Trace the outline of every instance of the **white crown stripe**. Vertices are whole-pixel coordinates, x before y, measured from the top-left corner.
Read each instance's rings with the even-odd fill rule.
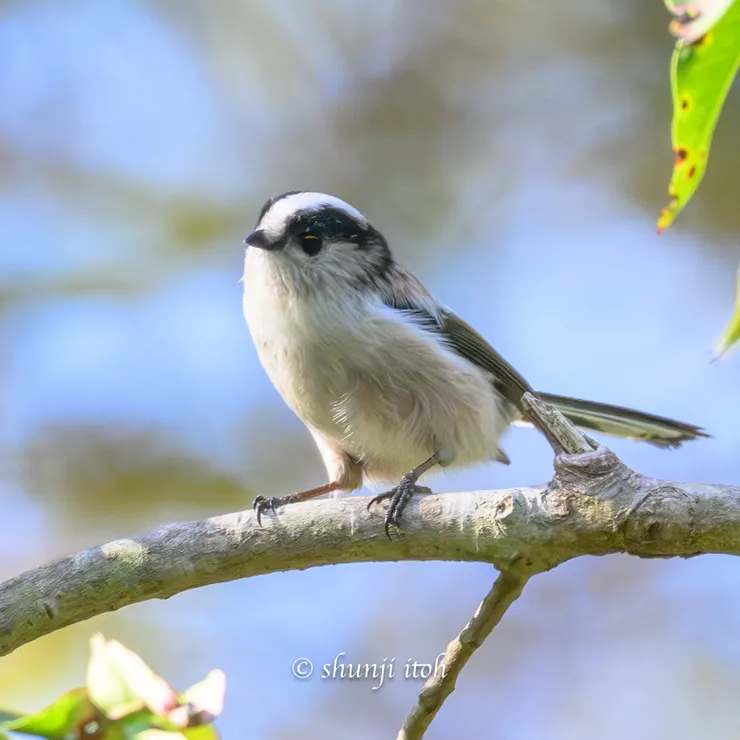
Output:
[[[298,212],[317,211],[328,206],[341,211],[364,223],[368,222],[363,214],[349,204],[334,196],[315,192],[300,192],[278,200],[263,216],[258,226],[271,236],[280,236],[290,218]]]

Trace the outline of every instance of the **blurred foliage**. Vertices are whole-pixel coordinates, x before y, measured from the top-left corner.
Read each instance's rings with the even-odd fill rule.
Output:
[[[31,715],[17,715],[3,721],[0,725],[6,729],[22,734],[50,738],[54,740],[73,740],[77,737],[95,737],[95,732],[89,732],[87,728],[90,723],[96,722],[97,711],[95,706],[90,699],[86,688],[79,688],[69,691],[57,699],[54,703]],[[10,715],[9,711],[3,714]]]
[[[715,354],[718,356],[726,352],[740,340],[740,270],[738,270],[737,290],[734,313],[722,334],[715,344]]]
[[[142,525],[176,509],[182,519],[246,508],[254,494],[239,481],[215,467],[207,460],[183,447],[165,430],[153,428],[132,428],[97,425],[72,427],[52,425],[40,430],[25,451],[20,478],[27,490],[42,499],[45,507],[63,532],[99,530],[107,521],[123,531]]]
[[[218,740],[219,735],[211,724],[222,711],[226,677],[221,671],[213,671],[201,682],[178,694],[134,653],[113,640],[107,640],[97,633],[91,640],[92,655],[89,662],[86,686],[68,692],[40,711],[29,715],[15,715],[4,710],[0,728],[21,734],[57,740],[160,740],[183,738],[190,740]]]

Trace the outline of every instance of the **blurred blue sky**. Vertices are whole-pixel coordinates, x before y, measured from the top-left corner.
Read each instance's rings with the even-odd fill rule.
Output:
[[[0,544],[0,575],[7,577],[65,553],[174,520],[248,507],[253,493],[276,494],[323,482],[324,472],[308,434],[282,403],[259,366],[241,315],[242,239],[267,196],[293,188],[327,190],[355,204],[388,236],[396,255],[443,301],[476,326],[539,389],[627,405],[703,425],[715,436],[670,453],[630,442],[608,441],[625,462],[649,476],[734,483],[739,479],[738,360],[710,363],[709,348],[732,306],[739,222],[727,171],[737,178],[738,152],[730,135],[740,111],[730,105],[703,190],[672,232],[659,239],[654,228],[670,169],[667,16],[661,7],[599,0],[555,8],[531,1],[499,8],[485,2],[235,2],[45,2],[0,4],[0,209],[4,247],[0,248],[0,492],[5,528]],[[375,693],[366,685],[291,678],[290,663],[303,655],[322,665],[344,650],[353,661],[433,660],[467,620],[495,576],[486,564],[393,563],[338,566],[248,579],[126,609],[40,640],[0,662],[0,704],[30,710],[83,680],[88,638],[96,629],[129,645],[176,685],[185,687],[216,666],[227,671],[228,701],[219,726],[226,738],[393,737],[421,684],[399,680]],[[736,737],[740,647],[732,616],[739,608],[740,571],[730,557],[713,556],[686,561],[641,561],[621,557],[579,560],[534,580],[465,673],[427,736],[511,738]],[[488,466],[429,479],[437,491],[539,484],[551,476],[551,450],[535,432],[515,429],[505,443],[513,466]],[[199,476],[203,487],[183,492],[184,480]]]

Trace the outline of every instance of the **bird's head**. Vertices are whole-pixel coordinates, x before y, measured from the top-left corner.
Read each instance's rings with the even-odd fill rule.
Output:
[[[255,258],[269,261],[281,274],[281,278],[293,287],[305,289],[322,289],[332,284],[371,285],[385,274],[392,263],[392,257],[384,236],[373,227],[362,213],[337,197],[321,193],[304,191],[293,191],[270,198],[263,206],[254,229],[244,240],[249,252],[254,252]]]

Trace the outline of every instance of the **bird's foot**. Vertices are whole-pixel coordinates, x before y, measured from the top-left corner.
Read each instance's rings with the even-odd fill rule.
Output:
[[[299,495],[293,494],[287,496],[266,498],[260,495],[256,496],[253,501],[253,509],[256,513],[258,525],[262,526],[261,518],[264,513],[268,511],[275,512],[279,507],[302,500]]]
[[[253,508],[256,514],[259,526],[261,526],[261,517],[264,512],[269,511],[275,512],[277,508],[290,504],[305,501],[334,491],[339,488],[339,482],[334,481],[311,489],[280,497],[274,497],[266,498],[260,495],[256,496],[253,501]]]
[[[392,539],[390,535],[390,526],[392,525],[398,529],[401,529],[399,521],[401,515],[411,497],[416,494],[427,494],[432,492],[431,489],[425,486],[417,485],[411,476],[405,476],[397,486],[390,490],[373,497],[368,504],[367,509],[370,510],[372,506],[385,500],[390,499],[390,504],[386,512],[384,528],[388,539]]]
[[[369,502],[366,509],[369,511],[373,505],[374,505],[391,498],[395,495],[399,487],[396,487],[388,491],[375,495]],[[432,489],[426,486],[416,485],[415,484],[413,493],[428,494],[433,492]]]

